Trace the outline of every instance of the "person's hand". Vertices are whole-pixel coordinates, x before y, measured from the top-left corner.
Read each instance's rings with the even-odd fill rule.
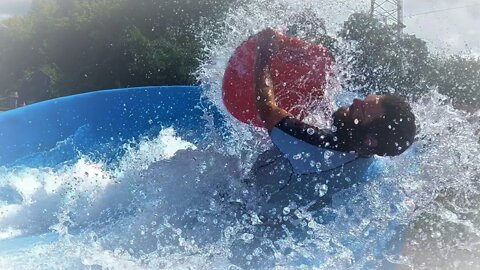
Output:
[[[269,132],[270,132],[279,121],[290,114],[276,104],[275,95],[271,75],[271,55],[280,48],[281,42],[281,34],[270,28],[267,28],[257,34],[257,46],[255,64],[255,75],[254,86],[256,98],[256,105],[259,115]]]
[[[260,32],[256,35],[257,39],[257,48],[262,51],[264,52],[268,52],[268,54],[272,54],[274,52],[279,50],[282,42],[282,34],[276,31],[271,28],[266,28]]]

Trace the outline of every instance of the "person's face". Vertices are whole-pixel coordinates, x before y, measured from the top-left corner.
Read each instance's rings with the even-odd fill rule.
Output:
[[[333,115],[334,120],[334,124],[339,131],[341,133],[350,138],[352,145],[360,152],[364,154],[370,154],[371,149],[377,146],[377,140],[373,137],[366,133],[364,127],[371,123],[374,120],[381,118],[385,115],[385,110],[382,104],[382,96],[376,95],[369,95],[364,99],[354,99],[352,105],[339,108]]]
[[[376,119],[381,118],[385,115],[385,111],[381,101],[382,101],[382,96],[378,95],[368,95],[364,100],[356,98],[353,101],[352,105],[339,108],[334,114],[335,117],[337,117],[344,122],[363,126],[367,125]]]

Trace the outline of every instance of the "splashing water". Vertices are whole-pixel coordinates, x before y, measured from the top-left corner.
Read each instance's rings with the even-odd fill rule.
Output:
[[[418,141],[403,155],[393,158],[376,158],[370,169],[367,181],[336,194],[328,207],[306,212],[306,205],[281,205],[272,215],[279,218],[280,222],[267,223],[258,208],[262,203],[262,195],[246,183],[257,156],[270,147],[267,135],[226,116],[231,135],[226,135],[213,129],[207,143],[188,142],[172,128],[165,128],[154,138],[127,145],[113,167],[106,161],[93,160],[84,154],[79,159],[53,168],[0,167],[0,269],[344,269],[413,268],[476,269],[478,262],[480,185],[479,115],[470,115],[454,109],[442,96],[433,91],[413,105],[419,127]],[[256,1],[227,14],[220,34],[205,26],[199,37],[204,43],[207,59],[196,73],[205,88],[205,94],[218,108],[223,108],[221,97],[221,81],[228,58],[236,47],[250,35],[268,26],[286,28],[290,19],[308,9],[334,31],[342,16],[367,5],[361,2],[298,1],[278,0],[274,1]],[[333,81],[325,99],[332,110],[341,91]],[[325,187],[318,186],[319,197],[323,197],[327,191]]]
[[[389,258],[407,268],[424,269],[438,268],[447,269],[476,269],[478,264],[478,209],[479,151],[479,115],[470,115],[454,109],[443,96],[432,91],[426,98],[413,104],[418,123],[420,127],[419,141],[413,146],[414,156],[408,158],[400,157],[390,160],[382,174],[382,181],[395,183],[404,194],[408,213],[403,221],[408,226],[409,230],[402,257]],[[205,51],[214,61],[205,62],[198,77],[209,85],[206,95],[220,107],[221,78],[228,57],[239,44],[249,36],[266,27],[272,27],[285,31],[298,14],[307,13],[323,21],[329,34],[335,36],[334,32],[350,13],[364,9],[369,3],[348,1],[341,3],[330,1],[257,1],[234,11],[228,15],[224,25],[226,35],[212,40],[212,32],[204,31],[202,37],[206,46]],[[338,88],[339,82],[331,82],[326,94],[327,103],[343,95],[354,97],[356,93],[346,94]],[[349,64],[348,53],[337,57],[336,73],[348,77]],[[340,44],[344,51],[353,50],[352,44]],[[305,26],[311,30],[312,24]]]

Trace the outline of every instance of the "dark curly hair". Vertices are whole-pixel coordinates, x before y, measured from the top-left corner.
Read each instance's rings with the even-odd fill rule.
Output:
[[[368,133],[372,135],[376,138],[378,143],[374,150],[375,154],[382,156],[394,156],[399,155],[402,153],[413,143],[416,132],[415,117],[409,104],[402,97],[391,95],[382,96],[381,102],[385,110],[385,114],[383,118],[377,119],[373,121],[366,128]]]

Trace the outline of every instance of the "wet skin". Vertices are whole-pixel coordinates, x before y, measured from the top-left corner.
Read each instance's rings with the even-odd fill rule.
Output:
[[[348,119],[351,121],[359,120],[357,124],[364,125],[371,123],[375,119],[381,118],[385,115],[385,111],[382,104],[382,96],[378,95],[368,95],[364,100],[356,98],[353,101],[352,105],[339,108],[337,114],[337,116],[340,112],[344,119]]]

